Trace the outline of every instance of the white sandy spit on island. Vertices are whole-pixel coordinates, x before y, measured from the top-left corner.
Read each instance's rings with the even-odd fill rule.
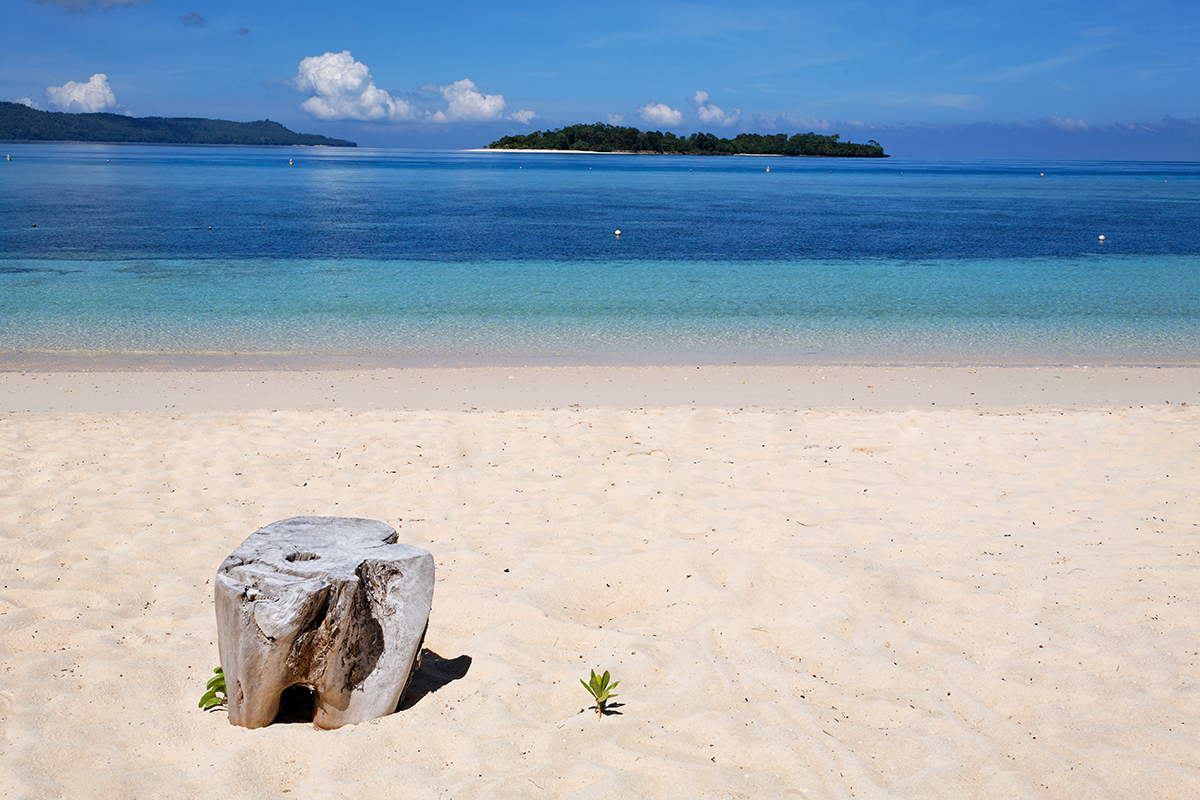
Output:
[[[827,371],[837,391],[817,386],[818,372],[751,370],[684,372],[589,370],[330,373],[0,373],[0,797],[432,797],[1193,798],[1200,794],[1200,382],[1194,369],[1112,372],[1102,381],[1068,370],[953,371]],[[221,560],[258,526],[300,514],[381,519],[436,557],[437,579],[422,687],[398,714],[327,732],[299,723],[246,731],[196,707],[217,657],[211,581]],[[598,721],[578,680],[606,668],[619,683],[616,713]],[[398,395],[378,392],[390,380],[407,387]]]

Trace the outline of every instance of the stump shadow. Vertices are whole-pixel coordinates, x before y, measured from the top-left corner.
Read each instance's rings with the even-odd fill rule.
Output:
[[[415,705],[428,694],[435,692],[452,682],[465,677],[472,663],[471,657],[465,654],[451,659],[447,659],[428,649],[423,649],[420,667],[414,674],[407,690],[397,707],[397,711],[407,710]]]

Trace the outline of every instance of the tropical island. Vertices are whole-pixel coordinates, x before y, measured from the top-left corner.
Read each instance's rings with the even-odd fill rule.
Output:
[[[318,135],[296,133],[275,122],[268,120],[241,122],[195,118],[130,117],[109,113],[70,113],[41,111],[16,103],[0,101],[0,140],[43,141],[64,141],[104,143],[198,144],[209,145],[285,145],[357,147],[355,142]]]
[[[742,133],[732,139],[720,138],[710,133],[696,133],[683,137],[670,132],[642,131],[636,128],[596,123],[568,126],[557,130],[539,131],[524,135],[506,136],[489,144],[487,149],[506,150],[543,150],[705,155],[759,155],[887,158],[883,147],[873,139],[864,144],[840,141],[839,134],[821,135],[810,132],[789,136],[783,133],[768,135]]]

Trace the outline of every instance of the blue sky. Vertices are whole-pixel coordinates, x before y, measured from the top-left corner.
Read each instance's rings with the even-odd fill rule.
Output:
[[[613,0],[595,5],[519,0],[507,2],[231,2],[212,0],[6,0],[0,39],[0,99],[24,101],[47,110],[112,110],[137,116],[197,116],[244,120],[270,118],[295,130],[347,137],[369,146],[458,148],[480,146],[502,135],[596,120],[687,133],[705,129],[726,137],[742,131],[839,133],[848,140],[876,139],[897,155],[1164,158],[1200,160],[1200,4],[1196,0],[944,2],[940,0],[691,3]]]

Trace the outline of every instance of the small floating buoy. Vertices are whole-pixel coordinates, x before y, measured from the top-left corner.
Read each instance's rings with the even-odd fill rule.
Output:
[[[213,230],[212,226],[208,226],[208,230]]]
[[[767,167],[766,170],[767,173],[771,172],[770,171],[770,167]]]
[[[7,161],[11,161],[11,155],[6,155],[6,159]]]
[[[621,230],[618,229],[614,231],[616,237],[620,237],[621,235]]]
[[[35,224],[33,224],[32,227],[35,228],[38,226]]]
[[[1104,242],[1106,239],[1105,235],[1101,234],[1098,238],[1100,242]]]
[[[291,159],[289,159],[289,166],[294,166],[294,161]]]
[[[1044,171],[1043,173],[1040,173],[1041,178],[1042,177],[1046,176],[1045,175]]]

